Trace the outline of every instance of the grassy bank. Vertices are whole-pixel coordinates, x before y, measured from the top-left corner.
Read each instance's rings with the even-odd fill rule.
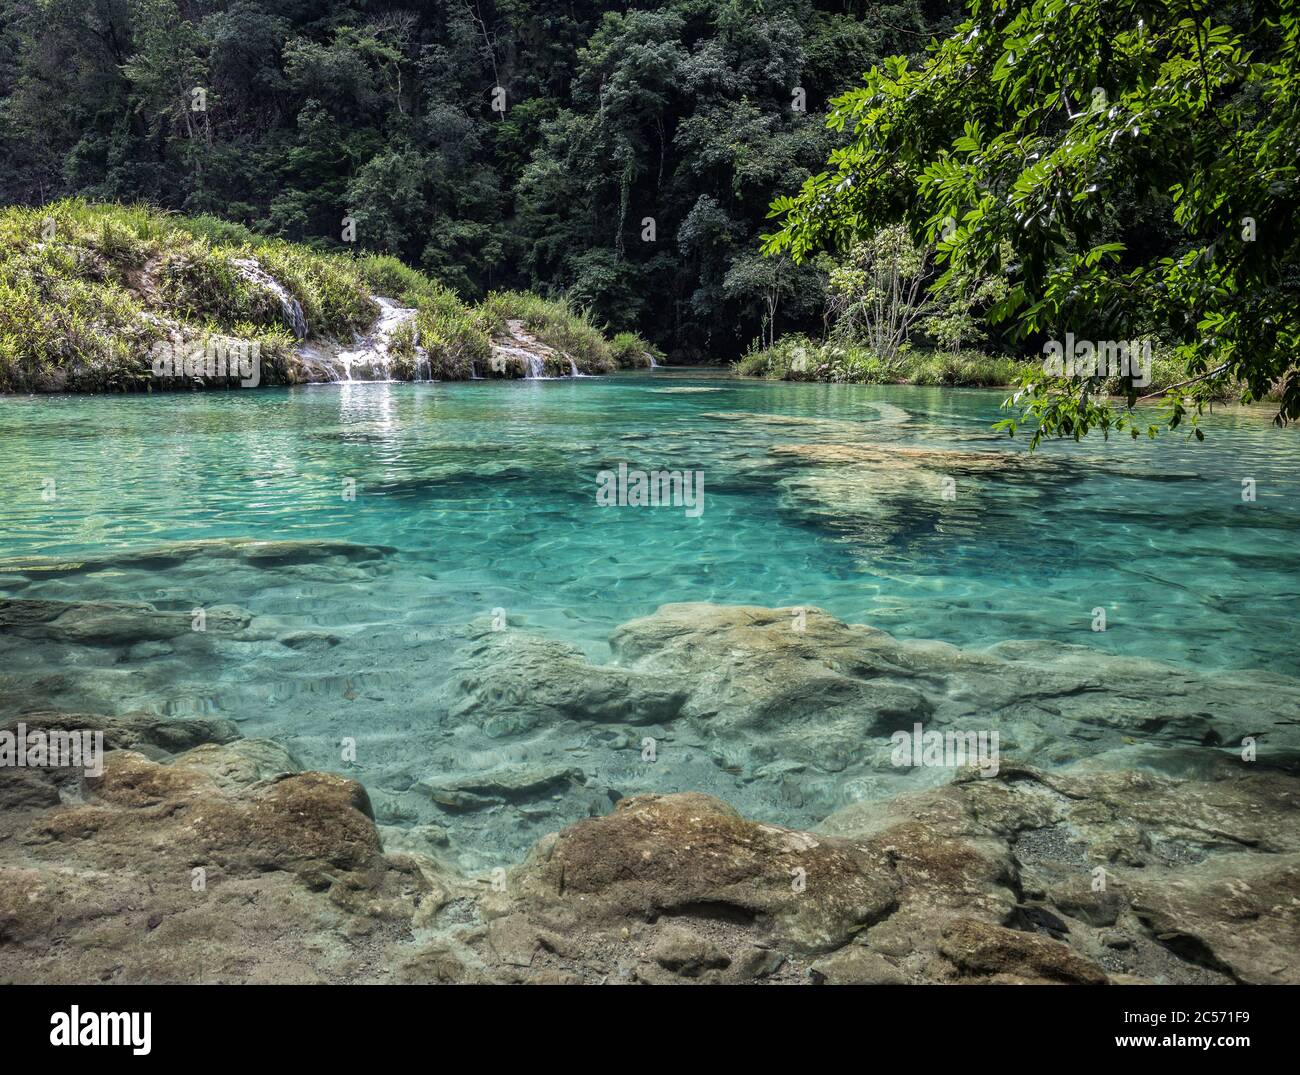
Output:
[[[181,217],[138,206],[102,205],[72,199],[37,208],[0,209],[0,391],[140,391],[179,386],[153,376],[152,349],[168,340],[191,346],[217,336],[259,345],[262,384],[292,384],[305,377],[296,357],[301,338],[348,342],[373,324],[380,310],[372,296],[382,295],[417,310],[414,326],[393,340],[394,376],[414,377],[417,339],[434,377],[452,380],[490,374],[491,342],[511,322],[521,322],[537,339],[573,357],[581,372],[598,373],[636,364],[635,352],[649,349],[639,338],[609,340],[589,318],[566,303],[525,293],[494,294],[479,305],[467,304],[441,283],[391,257],[330,252],[256,235],[243,227],[211,217]],[[302,319],[290,314],[286,296],[299,304]]]
[[[735,368],[740,375],[779,380],[863,384],[898,384],[928,386],[1010,387],[1026,370],[1041,368],[1042,356],[1019,358],[965,350],[955,355],[946,351],[907,350],[892,361],[884,361],[864,348],[792,335],[780,338],[772,347],[752,350],[738,361]],[[1155,394],[1194,376],[1170,348],[1157,346],[1153,349],[1150,382],[1141,392]],[[1217,403],[1241,397],[1240,385],[1219,385],[1208,398]],[[1117,377],[1103,382],[1104,392],[1122,394],[1125,384]]]
[[[957,354],[935,351],[906,351],[892,361],[883,360],[863,347],[814,340],[803,336],[792,335],[780,338],[772,347],[752,350],[738,361],[736,371],[743,375],[778,380],[865,384],[905,384],[935,386],[1000,386],[1010,384],[1024,364],[1008,357],[966,351]]]

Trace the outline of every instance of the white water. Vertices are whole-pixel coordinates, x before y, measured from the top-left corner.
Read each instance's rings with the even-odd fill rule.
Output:
[[[298,339],[306,339],[308,328],[306,320],[300,303],[283,285],[263,269],[254,258],[235,259],[231,262],[242,277],[273,294],[279,302],[286,321]]]
[[[349,382],[355,381],[354,370],[371,374],[360,379],[370,381],[392,381],[390,347],[395,333],[406,323],[414,321],[417,313],[416,309],[399,307],[390,299],[378,296],[373,297],[381,308],[381,313],[371,333],[360,342],[360,346],[354,350],[340,352],[337,356],[337,361],[342,364],[345,375],[342,380]],[[382,371],[382,376],[374,376],[376,371]]]
[[[540,354],[522,347],[509,344],[493,342],[492,346],[493,358],[493,369],[498,372],[502,372],[505,361],[517,363],[523,372],[525,379],[537,380],[546,379],[544,361]]]
[[[395,335],[416,318],[418,310],[399,306],[391,298],[372,296],[380,309],[379,317],[366,336],[355,336],[352,349],[333,352],[326,341],[316,345],[305,341],[298,349],[299,357],[310,371],[309,381],[327,380],[334,383],[393,382],[393,364],[391,351]],[[526,332],[521,321],[507,321],[511,342],[492,342],[491,368],[497,375],[506,373],[506,363],[516,363],[525,380],[548,380],[546,373],[546,357],[558,353]],[[426,350],[416,345],[415,374],[417,380],[433,381],[432,362]],[[570,377],[585,377],[573,359],[566,355]],[[471,359],[470,380],[484,380]],[[264,286],[285,290],[267,275]],[[248,261],[253,270],[261,271],[254,262]]]

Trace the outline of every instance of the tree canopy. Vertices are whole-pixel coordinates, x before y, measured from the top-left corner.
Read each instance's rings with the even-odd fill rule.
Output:
[[[638,329],[683,357],[729,358],[766,331],[775,278],[782,330],[818,318],[822,281],[816,273],[753,266],[771,195],[803,181],[841,137],[823,123],[827,101],[889,54],[916,52],[961,11],[952,0],[679,0],[641,5],[595,0],[447,0],[421,5],[365,0],[0,0],[0,46],[11,61],[0,68],[0,198],[29,205],[72,194],[217,215],[266,234],[323,246],[339,245],[345,215],[355,223],[356,249],[394,254],[475,298],[500,287],[569,294],[612,329]]]
[[[1163,423],[1172,427],[1198,412],[1202,393],[1225,379],[1239,382],[1248,401],[1280,388],[1279,423],[1300,416],[1300,78],[1300,21],[1294,1],[1238,3],[1160,0],[971,0],[968,18],[917,63],[895,56],[867,73],[865,83],[835,98],[827,123],[848,138],[829,155],[827,167],[772,205],[780,227],[766,238],[765,250],[801,261],[822,247],[844,247],[884,226],[902,221],[919,241],[933,242],[945,277],[1004,271],[1008,289],[988,317],[1027,347],[1069,334],[1092,340],[1156,339],[1176,346],[1192,376],[1166,393]],[[1031,366],[1014,400],[1035,423],[1034,444],[1043,435],[1081,436],[1093,429],[1157,430],[1134,410],[1142,389],[1129,378],[1127,406],[1115,407],[1097,392],[1099,378],[1054,379]]]

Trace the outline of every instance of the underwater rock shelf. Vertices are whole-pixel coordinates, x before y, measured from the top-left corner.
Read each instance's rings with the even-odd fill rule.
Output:
[[[667,606],[614,632],[610,666],[537,634],[472,626],[441,704],[455,723],[495,721],[494,736],[525,740],[540,722],[570,721],[608,732],[608,754],[637,757],[642,733],[662,735],[664,756],[695,742],[778,804],[796,788],[823,816],[805,829],[747,817],[714,794],[619,794],[608,773],[536,760],[457,780],[431,771],[413,790],[443,812],[441,824],[379,823],[367,788],[342,774],[304,771],[290,748],[221,719],[28,711],[0,727],[3,735],[92,728],[105,734],[103,773],[0,767],[0,977],[7,981],[463,982],[1296,982],[1290,955],[1300,943],[1300,834],[1296,830],[1298,736],[1292,723],[1260,716],[1300,701],[1300,684],[1275,676],[1251,690],[1148,662],[1023,641],[970,651],[939,643],[909,642],[808,609],[802,631],[791,631],[791,610],[693,604]],[[46,646],[127,645],[177,637],[168,612],[11,599],[0,605],[0,635]],[[890,761],[890,731],[920,722],[941,731],[973,726],[978,714],[1003,736],[997,772],[898,769]],[[520,809],[596,792],[607,805],[492,868],[463,869],[456,846]],[[258,621],[227,609],[217,630],[227,640],[259,631]],[[1260,744],[1253,764],[1222,747],[1246,735]],[[299,559],[321,553],[285,543],[262,554]],[[830,808],[847,778],[858,800]],[[330,553],[364,559],[368,550],[338,543]]]

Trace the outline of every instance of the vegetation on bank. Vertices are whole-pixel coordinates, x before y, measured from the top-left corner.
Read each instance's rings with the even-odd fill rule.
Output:
[[[1080,438],[1092,430],[1154,436],[1160,427],[1194,426],[1202,405],[1219,396],[1276,400],[1278,425],[1300,418],[1300,173],[1300,12],[1294,4],[1212,4],[1191,12],[1182,4],[1125,0],[1082,6],[1063,0],[970,0],[968,20],[931,46],[922,64],[895,57],[867,72],[864,84],[836,98],[827,123],[846,139],[796,194],[772,203],[779,225],[764,243],[767,255],[804,264],[883,230],[898,228],[933,251],[939,293],[985,273],[1002,276],[1002,292],[979,312],[983,327],[1031,356],[1043,340],[1158,341],[1174,354],[1158,422],[1134,410],[1153,390],[1129,375],[1110,385],[1112,370],[1046,376],[1041,362],[1026,362],[1010,405],[1019,413],[998,425],[1010,435],[1028,421],[1034,446],[1044,435]],[[1106,396],[1118,387],[1124,406]]]
[[[1027,374],[1042,370],[1042,356],[1019,358],[973,350],[903,349],[891,358],[884,360],[862,345],[817,340],[801,335],[786,335],[769,348],[753,347],[734,367],[740,375],[776,380],[860,384],[891,384],[942,387],[1011,387],[1019,384]],[[1153,348],[1149,383],[1141,389],[1143,394],[1158,395],[1196,375],[1172,347]],[[1207,387],[1206,402],[1225,402],[1240,396],[1243,386],[1229,382]],[[1128,382],[1118,375],[1099,379],[1097,391],[1104,396],[1123,397],[1128,390]],[[1276,402],[1278,394],[1272,391],[1264,398]]]
[[[989,387],[1010,385],[1023,364],[1011,358],[973,351],[951,352],[904,349],[887,359],[858,344],[815,340],[803,335],[786,335],[769,348],[755,347],[735,365],[740,375],[790,381],[815,381],[855,384],[903,384],[933,386],[972,386]]]
[[[417,310],[414,328],[392,341],[398,376],[415,376],[415,345],[425,349],[431,375],[445,380],[490,374],[491,339],[517,320],[541,341],[572,356],[582,372],[597,373],[639,364],[634,355],[650,345],[625,333],[608,341],[588,315],[563,302],[520,292],[493,293],[480,305],[465,304],[450,288],[388,255],[351,255],[313,250],[285,240],[256,235],[244,227],[209,216],[183,217],[140,206],[102,205],[69,198],[40,208],[9,207],[0,211],[0,391],[136,391],[168,386],[153,375],[152,360],[156,345],[173,340],[190,346],[218,336],[259,345],[262,384],[289,384],[303,378],[295,357],[301,337],[348,342],[373,324],[380,310],[372,296],[382,295]],[[286,300],[299,304],[301,322]]]
[[[815,339],[803,334],[788,334],[766,345],[757,344],[735,364],[739,374],[781,380],[868,384],[904,384],[930,386],[1005,387],[1022,384],[1028,378],[1044,379],[1044,355],[992,353],[984,349],[991,341],[986,322],[990,308],[1006,300],[1009,274],[1005,269],[943,274],[937,269],[937,250],[933,245],[914,242],[904,227],[892,224],[859,241],[838,257],[823,254],[818,259],[828,277],[828,299],[824,315],[825,339]],[[1196,376],[1177,348],[1140,341],[1144,363],[1150,357],[1142,393],[1156,396]],[[1091,381],[1097,396],[1125,395],[1132,387],[1121,374],[1106,370]],[[1246,387],[1225,380],[1201,388],[1206,401],[1226,400]]]
[[[739,374],[776,379],[868,384],[888,383],[936,386],[994,386],[1010,384],[1022,365],[1012,358],[986,353],[978,347],[987,340],[979,314],[1006,294],[1005,275],[997,271],[965,275],[945,284],[934,273],[934,248],[914,242],[903,227],[893,226],[854,242],[842,256],[819,258],[828,280],[824,340],[793,333],[749,352],[735,365]],[[915,337],[924,339],[930,346],[918,350]]]
[[[621,332],[608,340],[588,311],[575,311],[571,305],[556,302],[528,292],[491,292],[479,306],[490,330],[500,336],[510,328],[509,322],[518,322],[523,330],[550,347],[573,357],[582,373],[600,373],[622,368],[637,368],[650,365],[649,354],[660,353],[635,333]]]
[[[768,284],[782,288],[781,328],[813,329],[825,280],[786,261],[774,275],[755,252],[774,190],[809,175],[840,140],[824,123],[827,101],[893,52],[920,53],[931,33],[946,32],[960,13],[960,0],[891,0],[865,5],[832,0],[584,0],[578,3],[366,3],[356,0],[188,2],[173,0],[42,1],[6,4],[0,36],[0,203],[38,204],[74,194],[96,201],[141,202],[241,221],[258,234],[340,251],[344,217],[355,222],[356,251],[393,255],[477,302],[496,289],[570,295],[602,325],[640,332],[684,359],[735,357],[768,317]]]

